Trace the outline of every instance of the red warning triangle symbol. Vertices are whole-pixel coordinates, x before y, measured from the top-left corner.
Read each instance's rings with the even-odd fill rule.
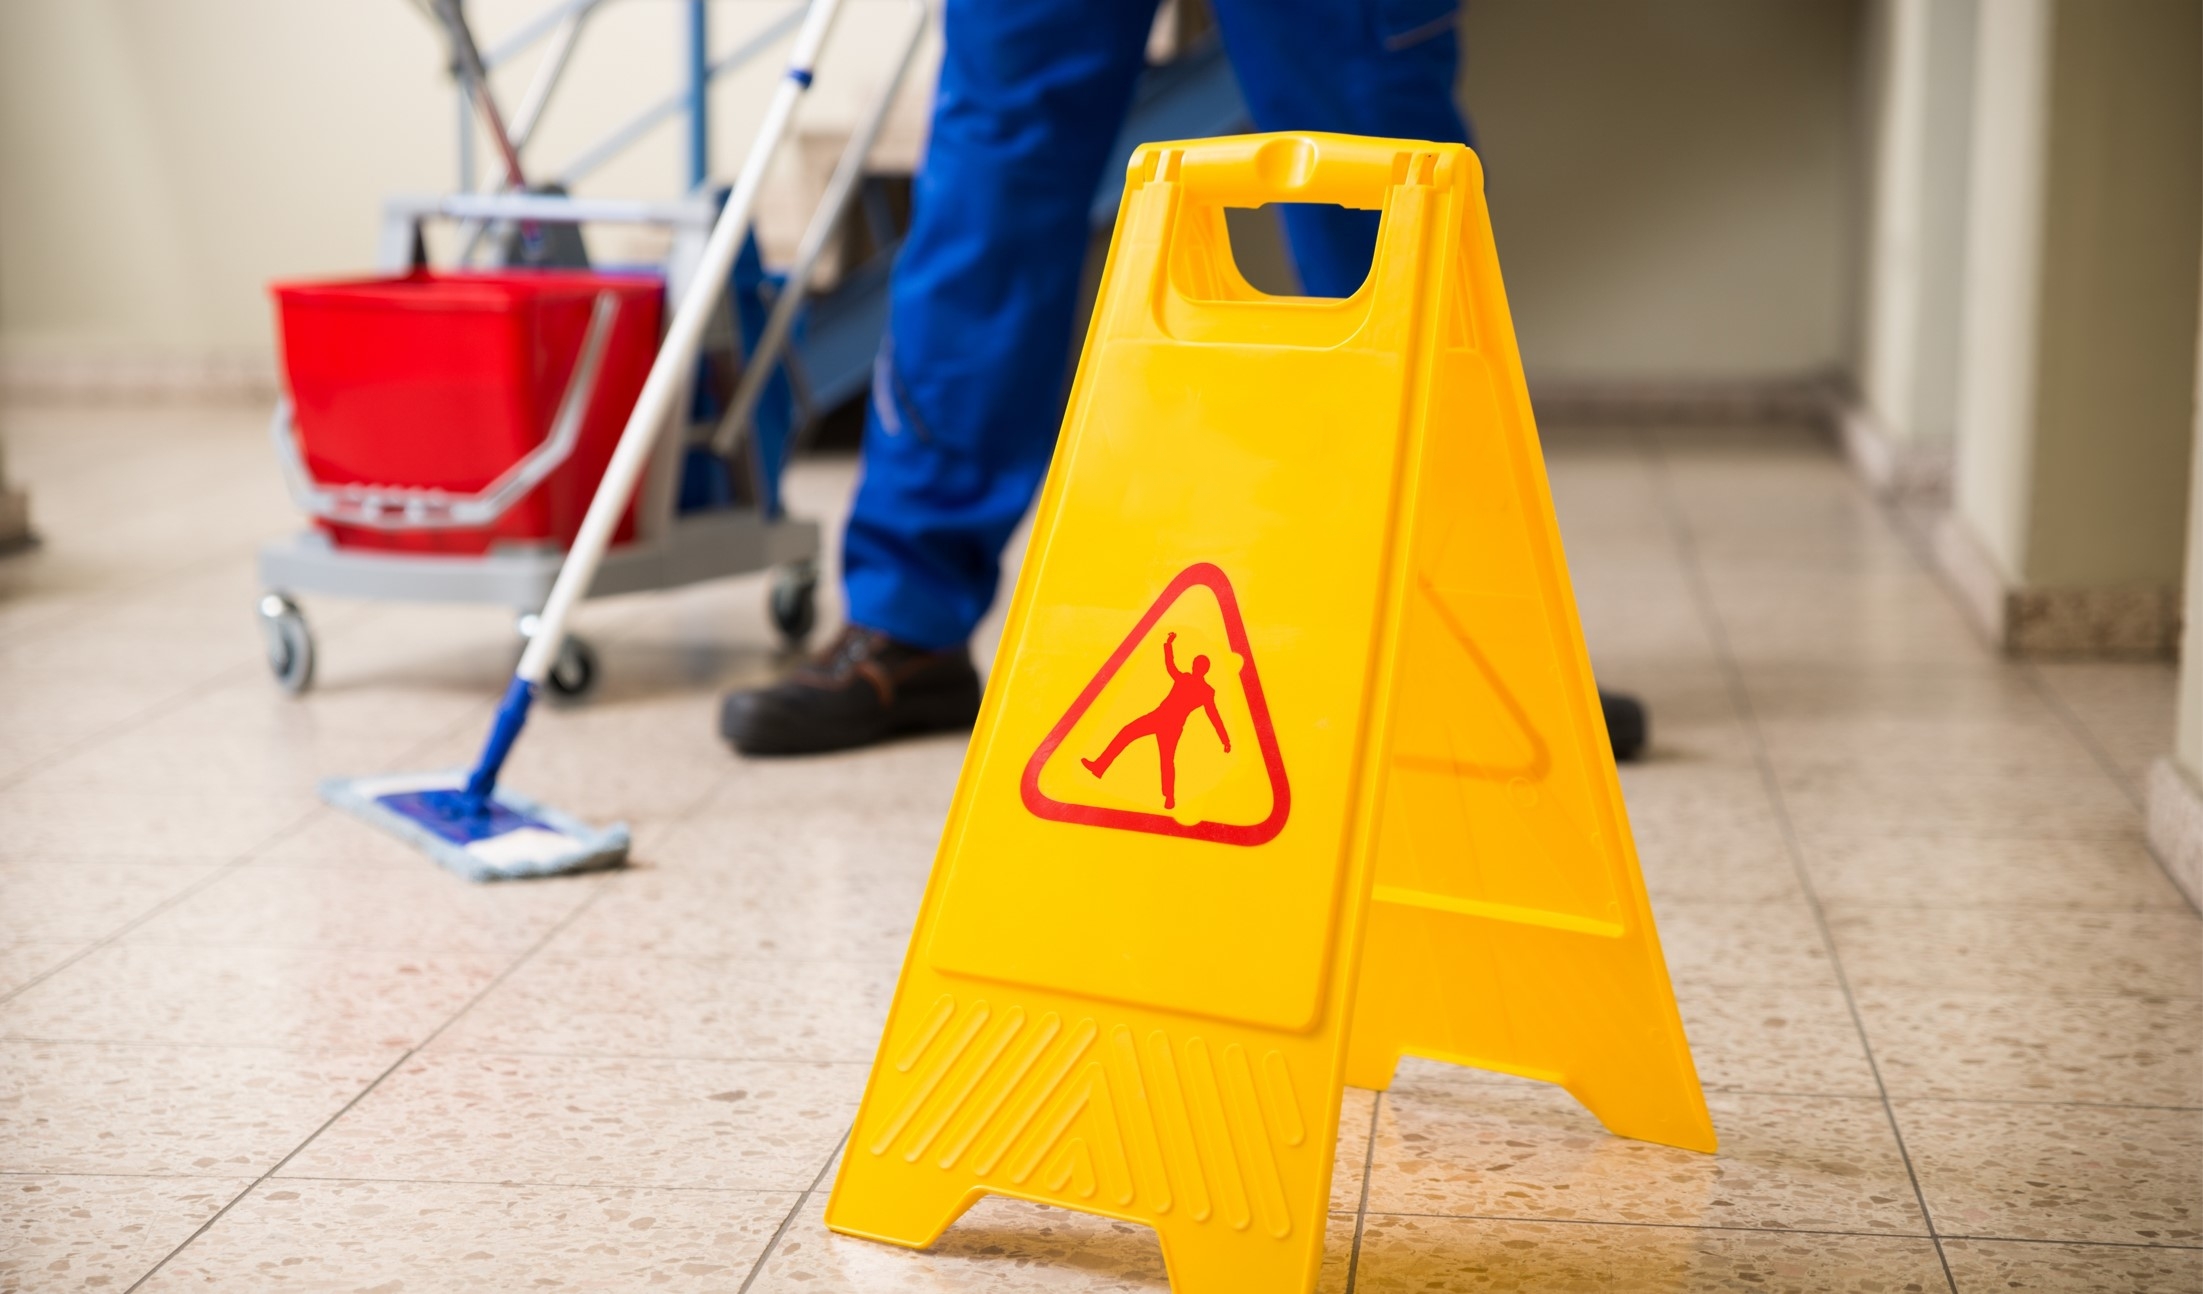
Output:
[[[1260,845],[1279,835],[1289,815],[1290,797],[1284,764],[1236,596],[1222,569],[1200,562],[1182,571],[1162,592],[1042,741],[1025,767],[1020,790],[1027,810],[1044,819],[1248,846]],[[1175,622],[1212,624],[1221,666],[1212,676],[1208,655],[1177,647],[1175,629],[1154,642],[1154,632],[1168,616]],[[1214,616],[1186,597],[1196,589],[1213,595]],[[1120,687],[1111,685],[1130,664],[1132,671]],[[1106,694],[1112,698],[1100,712],[1094,709]],[[1085,722],[1092,710],[1103,723]]]

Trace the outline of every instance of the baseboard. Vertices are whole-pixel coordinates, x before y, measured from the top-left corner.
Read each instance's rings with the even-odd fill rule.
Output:
[[[1830,375],[1812,374],[1778,378],[1685,380],[1591,379],[1531,376],[1529,383],[1534,412],[1542,425],[1776,425],[1830,428],[1842,405],[1840,381]]]
[[[2177,590],[2169,587],[2016,587],[1958,514],[1946,512],[1933,527],[1931,542],[1936,564],[1971,620],[1993,647],[2009,655],[2029,658],[2170,659],[2176,656],[2182,622]]]
[[[2203,790],[2170,758],[2160,758],[2151,769],[2147,794],[2148,839],[2152,850],[2175,883],[2193,903],[2203,908]]]
[[[43,344],[33,346],[18,344],[0,350],[0,399],[39,403],[118,403],[151,399],[224,401],[272,399],[278,390],[273,353],[263,350],[180,350],[89,345]]]
[[[1947,503],[1950,493],[1953,458],[1949,444],[1925,445],[1897,440],[1870,408],[1856,401],[1846,403],[1836,418],[1837,433],[1848,460],[1876,497],[1918,506],[1940,506]]]

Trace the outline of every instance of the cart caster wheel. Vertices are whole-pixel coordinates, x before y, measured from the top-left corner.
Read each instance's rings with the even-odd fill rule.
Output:
[[[592,690],[598,678],[598,662],[593,648],[580,638],[570,635],[565,638],[545,680],[547,688],[555,699],[566,702],[579,701]]]
[[[598,660],[594,650],[586,641],[570,633],[564,639],[544,682],[544,688],[555,702],[570,702],[579,700],[592,690],[598,678]],[[516,624],[516,632],[524,644],[534,638],[539,626],[537,613],[521,613]]]
[[[315,660],[311,634],[301,610],[291,598],[281,593],[268,593],[258,602],[257,610],[265,640],[268,665],[277,683],[285,692],[295,695],[303,693],[311,686]]]
[[[792,648],[802,646],[816,627],[818,570],[813,562],[792,563],[778,569],[773,578],[768,605],[773,623],[786,645]]]

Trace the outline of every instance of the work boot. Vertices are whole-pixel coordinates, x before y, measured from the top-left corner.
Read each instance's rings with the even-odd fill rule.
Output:
[[[982,687],[965,646],[929,651],[899,642],[879,632],[852,625],[785,679],[769,687],[731,692],[724,698],[720,723],[722,736],[745,755],[781,755],[825,752],[865,746],[899,735],[970,727],[978,716]]]
[[[1618,763],[1634,761],[1645,748],[1649,734],[1649,717],[1643,704],[1632,695],[1600,689],[1599,696],[1614,758]]]

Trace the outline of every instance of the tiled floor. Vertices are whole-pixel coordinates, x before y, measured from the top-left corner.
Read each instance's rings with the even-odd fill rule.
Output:
[[[588,608],[609,677],[594,704],[545,716],[514,761],[515,782],[577,811],[636,823],[638,865],[591,879],[471,888],[315,803],[317,776],[458,762],[477,738],[513,649],[498,613],[315,602],[322,686],[293,702],[266,679],[251,614],[253,543],[290,526],[254,410],[13,410],[0,415],[49,542],[0,566],[0,1190],[0,1289],[1138,1290],[1164,1282],[1149,1232],[1087,1217],[990,1200],[922,1255],[832,1237],[821,1226],[822,1181],[853,1111],[961,752],[953,738],[804,763],[736,763],[711,735],[714,692],[774,668],[754,580]],[[1654,902],[1724,1149],[1712,1158],[1612,1138],[1556,1089],[1415,1062],[1383,1097],[1347,1093],[1326,1290],[2203,1290],[2203,928],[2142,847],[2137,796],[2146,761],[2169,745],[2171,671],[2154,665],[2012,665],[1985,654],[1906,541],[1821,444],[1793,432],[1555,433],[1552,476],[1601,676],[1650,700],[1657,751],[1623,776]],[[837,512],[852,465],[812,462],[791,483],[800,507]]]

